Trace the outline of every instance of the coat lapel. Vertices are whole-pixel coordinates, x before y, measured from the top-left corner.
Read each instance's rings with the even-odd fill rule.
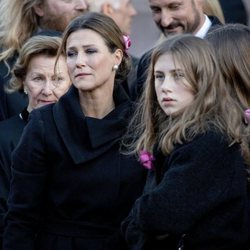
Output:
[[[127,125],[128,117],[128,112],[131,107],[130,102],[123,89],[118,85],[114,92],[114,97],[116,108],[103,119],[97,119],[84,116],[79,103],[78,91],[73,85],[66,95],[65,95],[54,105],[53,114],[56,126],[61,137],[65,145],[75,164],[80,164],[95,158],[110,149],[120,138],[124,133]]]

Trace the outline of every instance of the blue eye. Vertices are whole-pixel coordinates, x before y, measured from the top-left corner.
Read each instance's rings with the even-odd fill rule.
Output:
[[[185,78],[185,77],[183,73],[178,72],[176,73],[175,73],[173,77],[175,78],[173,79],[180,80]]]
[[[156,79],[154,80],[164,80],[165,76],[162,74],[155,74],[154,78]]]
[[[86,53],[88,54],[92,54],[97,52],[97,50],[96,49],[88,48],[90,49],[86,49]]]
[[[67,51],[67,57],[72,57],[77,55],[77,52],[75,51]]]

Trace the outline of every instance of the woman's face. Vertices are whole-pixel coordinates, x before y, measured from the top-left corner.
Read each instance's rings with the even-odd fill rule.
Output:
[[[54,73],[54,66],[56,61],[56,57],[50,57],[41,54],[35,56],[30,60],[26,76],[23,83],[25,92],[27,92],[29,101],[28,108],[29,112],[39,107],[52,103],[57,102],[60,97],[69,89],[71,83],[67,69],[66,59],[62,56],[60,56],[56,67],[56,71]]]
[[[191,86],[187,81],[185,77],[184,69],[183,69],[178,62],[174,61],[171,54],[165,54],[160,56],[155,64],[154,69],[154,75],[155,89],[157,97],[158,102],[164,112],[168,115],[175,115],[177,114],[186,107],[193,102],[194,98],[194,94],[192,90]]]
[[[108,86],[112,88],[114,84],[115,72],[113,68],[115,64],[119,65],[121,61],[122,57],[122,52],[118,49],[113,53],[110,52],[103,38],[97,33],[89,29],[81,29],[83,30],[78,30],[70,34],[67,40],[66,46],[67,64],[71,80],[75,87],[82,91],[89,92],[102,89]]]

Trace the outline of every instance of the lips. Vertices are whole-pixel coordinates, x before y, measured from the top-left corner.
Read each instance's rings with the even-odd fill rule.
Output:
[[[40,103],[47,104],[54,103],[57,101],[53,100],[39,100]]]
[[[165,99],[164,97],[162,101],[165,102],[171,102],[175,100],[169,97],[165,97]]]
[[[80,77],[82,77],[90,75],[89,73],[79,73],[75,75],[75,78]]]

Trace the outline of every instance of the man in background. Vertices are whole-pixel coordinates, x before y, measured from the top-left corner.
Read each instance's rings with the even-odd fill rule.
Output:
[[[220,24],[219,20],[215,17],[210,17],[206,16],[203,12],[203,0],[149,0],[149,4],[152,14],[153,19],[155,23],[165,37],[177,34],[190,33],[196,36],[203,38],[212,26]],[[137,79],[134,83],[133,87],[134,95],[137,99],[140,96],[147,76],[148,67],[150,63],[151,53],[152,55],[152,49],[142,56],[139,62],[137,72]]]

